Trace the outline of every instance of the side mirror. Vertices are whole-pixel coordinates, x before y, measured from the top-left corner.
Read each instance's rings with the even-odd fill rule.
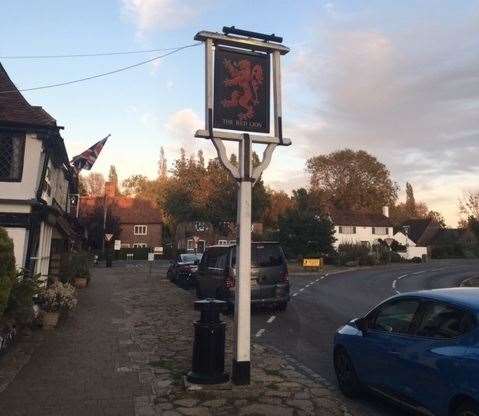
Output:
[[[365,318],[358,318],[355,323],[358,329],[365,333],[368,331],[368,320]]]

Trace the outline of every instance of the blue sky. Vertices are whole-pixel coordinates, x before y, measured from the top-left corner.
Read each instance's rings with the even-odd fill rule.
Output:
[[[464,190],[476,189],[478,170],[477,161],[479,122],[479,3],[475,1],[386,2],[382,1],[224,1],[154,0],[50,1],[3,0],[0,55],[28,55],[122,51],[180,46],[191,43],[195,33],[201,29],[218,30],[227,25],[282,35],[291,52],[284,58],[284,120],[286,133],[293,139],[293,146],[277,150],[264,179],[274,189],[290,190],[307,184],[304,161],[312,155],[347,147],[364,149],[374,154],[389,167],[394,178],[403,189],[406,181],[413,183],[417,199],[444,213],[449,224],[455,225],[458,218],[457,202]],[[209,156],[214,155],[212,144],[193,138],[192,132],[203,123],[203,48],[195,47],[164,59],[126,72],[84,83],[24,94],[31,103],[45,107],[65,128],[63,135],[71,157],[109,133],[113,134],[93,170],[106,173],[110,164],[115,164],[121,178],[137,173],[155,176],[160,146],[164,146],[169,160],[174,160],[181,146],[194,153],[201,147]],[[118,68],[155,56],[154,54],[47,60],[0,60],[18,86],[26,88],[74,79]]]

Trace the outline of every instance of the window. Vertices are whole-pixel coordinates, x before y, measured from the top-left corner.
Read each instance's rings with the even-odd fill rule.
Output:
[[[373,227],[372,230],[372,234],[379,235],[387,235],[389,234],[389,230],[388,227]]]
[[[194,251],[195,249],[195,243],[193,239],[188,239],[187,242],[187,248],[186,246],[187,251]]]
[[[25,136],[13,136],[0,133],[0,181],[5,181],[20,182],[22,178],[23,168],[25,138]]]
[[[254,267],[266,267],[279,266],[285,263],[285,260],[283,252],[280,246],[276,244],[254,244],[252,247],[252,260],[251,265]]]
[[[339,233],[342,234],[356,234],[356,227],[354,226],[339,226]]]
[[[147,244],[145,243],[134,243],[133,246],[133,248],[146,248],[147,246]]]
[[[390,302],[380,307],[380,308],[377,312],[373,313],[374,317],[372,322],[371,329],[390,333],[405,334],[409,332],[420,301],[412,299],[408,299],[406,300],[398,300]]]
[[[218,240],[218,245],[228,245],[228,241],[226,240]]]
[[[228,264],[228,249],[222,248],[213,248],[215,249],[210,249],[203,255],[201,265],[210,268],[225,269]]]
[[[145,225],[135,225],[134,228],[134,235],[147,235],[147,226]]]
[[[459,336],[468,332],[475,327],[475,317],[470,313],[444,304],[433,302],[429,302],[424,305],[422,319],[416,331],[416,335],[433,338],[453,338]]]

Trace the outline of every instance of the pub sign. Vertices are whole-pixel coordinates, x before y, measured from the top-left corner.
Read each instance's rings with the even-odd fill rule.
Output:
[[[269,133],[270,129],[270,58],[269,54],[241,51],[217,45],[215,52],[214,75],[214,114],[213,128]]]

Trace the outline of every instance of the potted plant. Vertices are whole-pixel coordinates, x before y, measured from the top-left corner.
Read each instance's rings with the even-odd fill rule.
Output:
[[[74,286],[78,288],[85,288],[88,284],[90,279],[89,262],[89,258],[88,253],[84,252],[72,253],[70,264],[70,272],[73,279]]]
[[[40,296],[43,312],[43,329],[52,329],[56,327],[61,312],[65,310],[71,310],[76,306],[77,302],[75,295],[75,288],[71,285],[67,283],[62,283],[57,281],[52,284],[41,291]]]

